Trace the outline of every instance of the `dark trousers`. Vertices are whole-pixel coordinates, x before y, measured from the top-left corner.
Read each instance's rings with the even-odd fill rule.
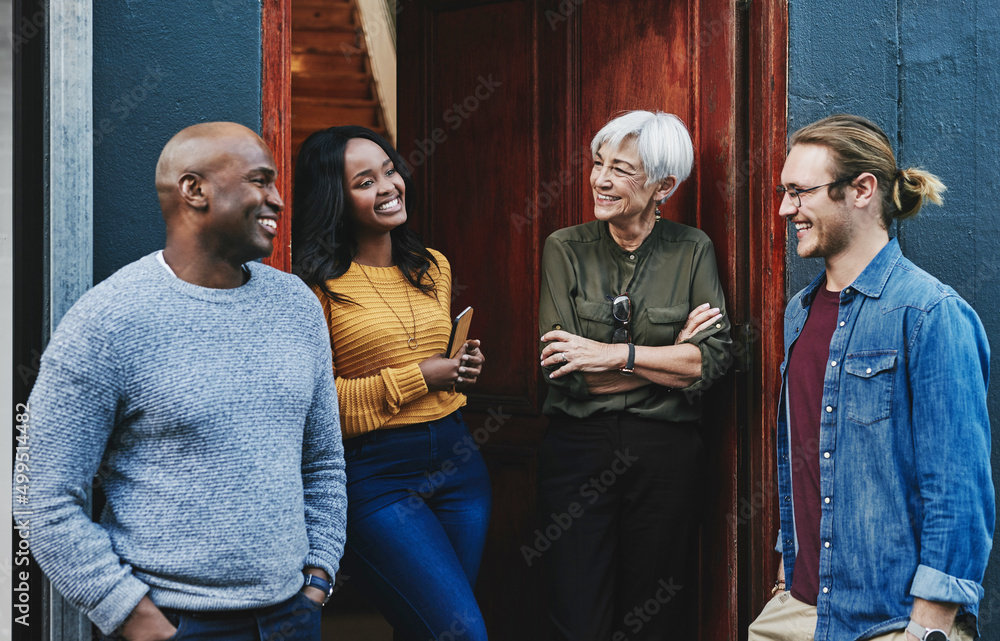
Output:
[[[347,543],[341,566],[343,580],[351,583],[374,604],[393,626],[396,641],[486,641],[485,625],[473,592],[486,537],[491,507],[491,488],[485,463],[459,412],[435,421],[398,428],[383,429],[350,439],[345,443],[348,501]]]
[[[696,638],[689,626],[697,594],[692,574],[698,519],[702,442],[696,425],[644,420],[620,413],[583,419],[553,418],[539,451],[539,499],[542,519],[532,546],[546,569],[551,639],[562,641],[654,641]],[[532,554],[521,548],[527,561]]]
[[[321,606],[300,592],[280,604],[247,610],[212,612],[199,612],[162,608],[163,613],[178,630],[168,641],[211,641],[222,639],[229,641],[320,641]],[[124,638],[117,634],[102,636],[102,641],[119,641]]]

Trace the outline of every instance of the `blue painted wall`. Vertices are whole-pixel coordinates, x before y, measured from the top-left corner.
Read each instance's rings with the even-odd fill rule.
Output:
[[[789,132],[833,112],[862,114],[878,123],[894,141],[900,166],[920,166],[938,175],[948,187],[945,207],[928,206],[914,219],[897,224],[894,230],[907,257],[957,290],[976,309],[986,327],[993,349],[989,403],[993,432],[993,473],[995,483],[1000,480],[1000,212],[1000,68],[1000,4],[993,2],[912,0],[897,2],[789,0]],[[983,639],[1000,639],[1000,555],[994,553],[987,571],[981,615]],[[789,295],[806,285],[822,268],[822,261],[799,259],[790,233],[788,256]]]
[[[99,282],[124,265],[165,245],[165,231],[154,187],[155,163],[164,144],[180,129],[200,121],[225,120],[238,122],[260,132],[261,47],[259,2],[177,0],[168,4],[130,0],[101,0],[94,3],[94,67],[93,71],[94,143],[94,282]]]

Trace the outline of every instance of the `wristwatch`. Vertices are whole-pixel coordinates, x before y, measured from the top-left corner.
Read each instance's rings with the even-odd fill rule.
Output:
[[[630,376],[634,374],[635,352],[635,345],[632,343],[628,343],[628,356],[626,365],[619,370],[623,375]]]
[[[937,629],[928,629],[911,619],[905,630],[921,641],[948,641],[947,635],[943,630]]]
[[[330,599],[334,591],[333,585],[329,582],[313,574],[308,573],[304,573],[305,577],[303,588],[308,587],[318,588],[325,593],[325,597],[323,601],[322,605],[326,605]]]

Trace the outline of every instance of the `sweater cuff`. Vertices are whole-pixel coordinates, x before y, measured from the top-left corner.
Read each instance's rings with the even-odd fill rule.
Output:
[[[303,567],[314,567],[324,570],[331,578],[331,584],[335,581],[336,574],[339,568],[339,563],[335,561],[331,562],[329,555],[319,553],[316,551],[310,551],[307,555],[304,562]]]
[[[148,592],[150,587],[130,574],[87,614],[103,633],[109,635],[120,626]]]
[[[386,385],[391,392],[391,398],[390,402],[394,401],[392,409],[394,414],[398,412],[400,407],[424,395],[429,391],[418,364],[413,364],[399,368],[385,368],[381,372]]]
[[[952,603],[966,605],[978,603],[984,595],[984,591],[980,584],[972,580],[955,577],[925,565],[919,564],[909,591],[912,596],[930,601]]]

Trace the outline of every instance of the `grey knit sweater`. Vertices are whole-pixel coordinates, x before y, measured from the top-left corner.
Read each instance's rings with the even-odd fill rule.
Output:
[[[327,327],[318,300],[299,279],[258,263],[248,265],[253,275],[243,287],[226,290],[201,288],[170,275],[152,254],[125,267],[86,293],[64,317],[46,350],[30,400],[30,485],[27,504],[14,509],[30,511],[30,544],[36,560],[57,589],[107,633],[118,627],[146,592],[158,606],[197,610],[243,609],[282,602],[302,587],[302,566],[319,566],[332,576],[338,568],[345,538],[346,506],[344,463]],[[82,508],[90,484],[101,484],[108,501],[98,526]]]

